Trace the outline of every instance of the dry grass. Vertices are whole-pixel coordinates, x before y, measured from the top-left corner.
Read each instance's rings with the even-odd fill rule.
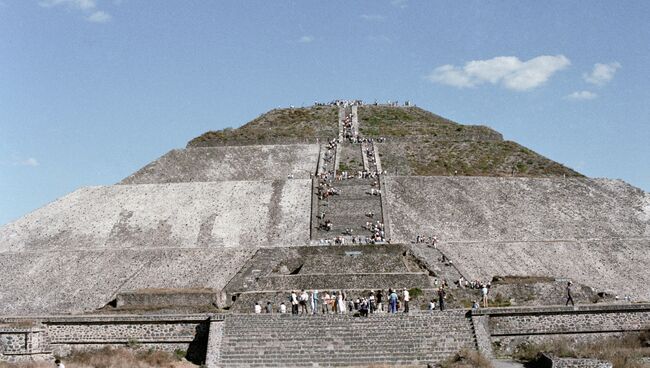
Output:
[[[188,147],[215,146],[249,144],[282,144],[303,142],[307,140],[314,142],[317,137],[325,140],[335,138],[338,134],[338,108],[329,106],[286,109],[274,109],[236,129],[228,128],[217,131],[209,131],[193,139],[188,143]]]
[[[442,362],[440,366],[443,368],[493,368],[493,366],[488,358],[485,357],[477,351],[468,349],[463,349],[457,353],[452,357]]]
[[[118,348],[116,349],[107,347],[99,350],[84,352],[76,352],[62,360],[67,368],[176,368],[196,368],[197,366],[189,362],[180,359],[174,354],[161,351],[136,351],[124,348]],[[53,361],[47,362],[17,363],[13,364],[7,363],[0,363],[0,368],[50,368],[54,367]]]
[[[612,337],[591,343],[574,343],[567,339],[556,339],[545,343],[537,344],[526,344],[519,347],[513,357],[517,359],[529,361],[535,359],[540,352],[549,353],[557,357],[574,358],[590,358],[604,360],[613,363],[614,368],[641,368],[645,366],[638,362],[639,358],[644,357],[650,357],[650,330],[640,333],[628,333],[621,337]]]

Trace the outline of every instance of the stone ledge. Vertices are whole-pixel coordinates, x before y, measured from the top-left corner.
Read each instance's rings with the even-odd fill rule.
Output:
[[[558,306],[530,307],[515,307],[493,308],[483,308],[472,311],[472,315],[478,316],[482,315],[497,316],[508,316],[534,314],[575,314],[599,312],[605,313],[612,312],[641,312],[650,310],[650,303],[641,303],[639,304],[605,304],[579,305],[574,307]]]
[[[190,314],[186,315],[62,315],[14,317],[8,317],[0,318],[0,323],[12,323],[24,321],[37,321],[44,324],[97,323],[129,323],[138,322],[142,323],[161,322],[199,322],[206,321],[210,319],[215,320],[223,319],[223,315],[217,314]]]

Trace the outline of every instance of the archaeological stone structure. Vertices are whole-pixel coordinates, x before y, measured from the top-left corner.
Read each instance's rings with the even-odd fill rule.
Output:
[[[146,349],[185,350],[190,361],[210,367],[393,366],[437,366],[463,349],[477,350],[492,360],[510,356],[522,344],[542,342],[560,336],[582,342],[650,329],[650,194],[620,180],[588,177],[504,138],[501,134],[483,125],[462,125],[413,106],[367,105],[355,100],[309,107],[273,110],[236,129],[208,132],[190,141],[185,149],[172,150],[114,185],[81,188],[0,228],[0,361],[12,362],[61,358],[73,351],[134,344]],[[585,359],[579,362],[545,355],[539,361],[547,366],[608,366],[607,362]],[[389,288],[410,292],[409,313],[402,298],[399,313],[387,313]],[[307,314],[292,315],[291,292],[308,291]],[[374,311],[366,318],[359,305],[372,294]],[[489,284],[488,305],[471,306],[482,298],[479,285]],[[575,306],[565,306],[566,286],[571,280]],[[438,297],[442,288],[447,309],[441,312]],[[342,301],[325,305],[325,293]],[[254,313],[256,302],[264,313]],[[428,310],[433,299],[436,310]]]

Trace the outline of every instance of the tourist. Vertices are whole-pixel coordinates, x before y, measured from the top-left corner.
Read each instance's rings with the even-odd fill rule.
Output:
[[[362,298],[359,308],[361,318],[362,317],[368,317],[369,307],[368,300],[367,302],[366,298]]]
[[[329,311],[330,301],[331,297],[330,297],[329,293],[325,292],[323,297],[322,304],[322,313],[324,314],[328,314],[331,312]]]
[[[379,290],[376,297],[377,309],[381,312],[383,312],[383,302],[382,304],[383,298],[383,290]]]
[[[566,289],[567,300],[566,301],[565,306],[568,306],[569,302],[570,302],[572,306],[575,306],[574,301],[572,295],[572,284],[574,284],[570,281],[568,281]]]
[[[369,311],[370,313],[374,313],[376,306],[374,291],[370,291],[369,298],[368,296]]]
[[[312,292],[311,302],[312,314],[317,314],[318,310],[318,299],[319,295],[318,290],[314,289]]]
[[[339,292],[337,295],[337,311],[340,315],[341,314],[345,313],[345,301],[344,303],[342,292]]]
[[[489,290],[488,289],[487,284],[483,284],[481,288],[481,293],[483,301],[483,307],[486,308],[488,307],[488,294]]]
[[[391,289],[389,289],[389,297],[390,309],[390,313],[397,313],[397,309],[398,297],[397,293]]]
[[[299,304],[297,295],[295,291],[292,291],[291,295],[292,313],[293,315],[297,315],[298,313],[299,308],[298,305]]]
[[[56,359],[54,363],[55,363],[55,367],[58,368],[65,368],[65,365],[62,363],[60,359]]]
[[[428,309],[431,314],[436,309],[435,300],[433,299],[431,299],[429,303]]]
[[[404,313],[409,313],[409,307],[410,295],[408,290],[406,289],[408,288],[404,288],[403,293],[404,311]]]
[[[268,314],[272,314],[273,312],[273,307],[271,302],[269,301],[267,301],[266,309],[266,313]]]
[[[478,310],[480,308],[479,303],[475,300],[473,300],[472,303],[472,310]]]
[[[262,307],[258,304],[260,303],[256,302],[254,308],[255,315],[256,314],[261,314],[262,310]]]
[[[286,314],[287,311],[286,306],[284,302],[281,302],[280,307],[280,313],[282,314]]]
[[[446,293],[445,289],[441,286],[438,290],[438,302],[440,310],[440,311],[444,311],[445,309],[445,303]]]
[[[307,292],[303,289],[299,297],[300,313],[301,314],[308,314],[307,302],[309,298],[309,296]]]

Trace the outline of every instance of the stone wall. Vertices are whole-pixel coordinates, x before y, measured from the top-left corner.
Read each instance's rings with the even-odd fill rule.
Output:
[[[415,263],[413,257],[406,254],[409,248],[398,245],[368,245],[360,246],[336,246],[265,248],[259,249],[255,254],[241,269],[227,286],[228,292],[239,292],[251,290],[268,290],[266,286],[260,284],[266,276],[277,276],[293,274],[302,275],[320,275],[314,278],[325,278],[321,275],[327,275],[328,281],[335,281],[339,275],[349,284],[350,277],[344,275],[368,274],[426,272]],[[361,278],[352,288],[365,288],[371,286],[361,283],[361,281],[373,281],[372,277]],[[290,288],[301,288],[295,284],[286,284]],[[302,285],[308,289],[313,289],[316,285]],[[389,288],[391,284],[383,284],[380,288]],[[329,285],[337,290],[344,286]]]
[[[2,318],[0,322],[6,325],[0,325],[0,361],[9,361],[14,354],[41,354],[45,352],[51,352],[58,356],[64,356],[75,350],[98,349],[105,346],[122,346],[127,345],[145,349],[152,348],[169,351],[180,349],[186,351],[188,360],[202,364],[205,360],[210,323],[210,315],[174,315],[172,316],[73,316],[67,317],[59,316],[43,317],[29,321],[38,323],[39,327],[20,330],[6,326],[23,323],[20,318]],[[223,320],[223,316],[211,317],[215,321]],[[7,340],[12,337],[11,343]]]
[[[624,332],[650,330],[650,304],[618,304],[608,305],[595,304],[573,307],[535,307],[513,308],[486,308],[471,312],[474,318],[482,318],[484,324],[486,316],[488,329],[495,355],[504,356],[511,354],[519,345],[529,342],[540,342],[560,338],[570,341],[591,341],[610,336],[617,336]]]
[[[268,145],[192,148],[170,151],[123,180],[120,184],[142,184],[188,182],[223,181],[264,180],[285,180],[290,173],[294,178],[307,179],[315,172],[318,159],[319,146],[315,144],[307,145]]]
[[[50,352],[49,342],[47,338],[45,327],[36,325],[30,321],[22,324],[0,324],[0,358],[6,356],[8,360],[17,360],[12,358],[18,356],[32,354],[46,354]]]
[[[122,291],[152,288],[211,288],[218,292],[222,290],[230,280],[253,254],[255,250],[226,248],[163,248],[159,249],[121,249],[0,253],[0,272],[3,276],[3,281],[0,285],[0,315],[28,315],[52,313],[76,313],[95,310],[104,306],[113,299],[118,292]]]
[[[286,275],[268,276],[260,279],[256,286],[261,290],[309,290],[313,289],[324,290],[353,289],[362,287],[367,289],[410,288],[417,287],[421,289],[431,288],[429,280],[428,273],[369,273],[367,274],[337,274]]]
[[[310,193],[311,181],[307,179],[269,181],[242,181],[199,183],[121,185],[105,187],[89,187],[78,190],[0,229],[0,252],[29,250],[94,249],[148,247],[252,247],[308,244],[310,221]]]

